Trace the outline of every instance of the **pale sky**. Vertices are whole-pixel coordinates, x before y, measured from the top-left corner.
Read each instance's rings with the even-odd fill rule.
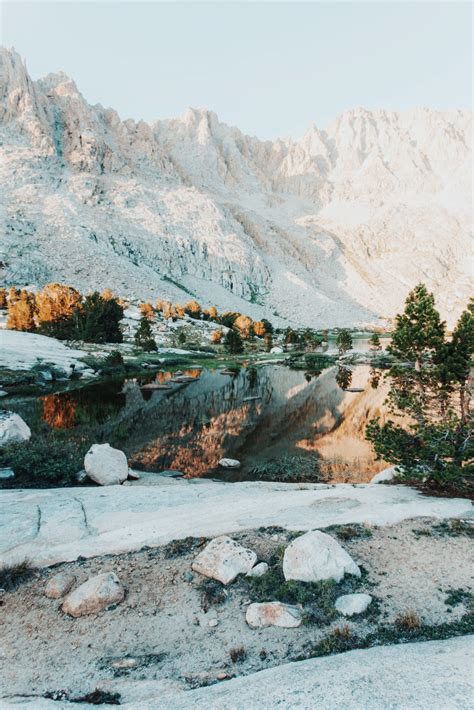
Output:
[[[472,101],[472,8],[470,2],[324,2],[35,2],[2,2],[2,45],[15,47],[25,59],[33,79],[61,69],[72,77],[88,101],[115,108],[122,118],[153,120],[181,115],[188,106],[212,109],[223,121],[259,138],[298,137],[314,122],[323,129],[344,110],[357,107],[403,110],[422,105],[437,109],[470,108]]]

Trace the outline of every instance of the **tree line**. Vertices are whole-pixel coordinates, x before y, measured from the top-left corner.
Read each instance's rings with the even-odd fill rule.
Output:
[[[101,293],[95,292],[84,296],[76,288],[56,283],[47,285],[37,293],[11,287],[8,292],[4,289],[0,289],[0,308],[7,308],[7,328],[20,331],[35,332],[60,339],[77,340],[99,343],[103,342],[120,343],[123,338],[119,325],[124,313],[124,305],[107,289]]]

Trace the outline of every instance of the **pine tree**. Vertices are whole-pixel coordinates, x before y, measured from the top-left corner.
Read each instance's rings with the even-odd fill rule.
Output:
[[[390,387],[388,400],[391,412],[401,418],[396,421],[389,418],[382,426],[378,419],[371,420],[367,428],[367,437],[373,444],[377,455],[398,466],[403,474],[411,478],[420,478],[442,488],[452,486],[465,490],[473,487],[472,479],[474,454],[469,417],[470,380],[474,345],[474,308],[472,303],[461,316],[450,340],[446,338],[445,327],[435,307],[433,297],[421,283],[408,296],[404,313],[398,316],[389,351],[396,360],[388,372]]]
[[[349,330],[345,329],[341,329],[338,335],[336,340],[336,344],[338,348],[339,353],[339,357],[341,357],[348,351],[352,349],[353,345],[352,337]]]
[[[352,379],[352,372],[348,367],[339,366],[335,378],[336,382],[341,389],[346,390],[351,385]]]
[[[118,343],[122,342],[123,337],[120,328],[120,322],[123,317],[124,308],[114,299],[104,299],[98,292],[94,292],[86,297],[83,303],[77,306],[73,315],[74,337],[89,342],[103,342]]]
[[[239,333],[233,329],[229,329],[224,339],[224,346],[227,352],[231,354],[239,354],[244,352],[244,347],[242,339]]]
[[[156,343],[153,337],[149,318],[144,313],[140,319],[139,325],[135,333],[134,339],[137,346],[146,351],[156,351],[157,349]]]

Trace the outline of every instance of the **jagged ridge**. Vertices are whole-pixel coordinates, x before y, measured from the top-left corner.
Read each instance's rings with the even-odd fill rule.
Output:
[[[168,297],[182,301],[190,291],[207,303],[248,312],[316,326],[370,323],[397,312],[409,288],[422,279],[436,292],[444,315],[451,322],[468,298],[470,229],[471,114],[463,111],[437,112],[422,108],[402,114],[358,109],[345,113],[324,132],[313,125],[299,141],[260,141],[221,123],[213,112],[190,109],[180,118],[149,123],[120,120],[115,111],[86,103],[73,81],[60,72],[32,82],[21,59],[12,49],[0,51],[0,98],[3,247],[3,279],[8,283],[42,284],[52,279],[66,281],[85,290],[108,285],[124,295],[147,298]]]

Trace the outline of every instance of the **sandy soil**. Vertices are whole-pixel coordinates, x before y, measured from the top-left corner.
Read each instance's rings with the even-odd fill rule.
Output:
[[[356,537],[341,543],[366,571],[359,586],[380,600],[380,616],[375,620],[369,617],[347,622],[341,616],[329,625],[304,624],[298,629],[250,629],[245,622],[245,610],[254,593],[250,583],[240,578],[226,588],[222,603],[207,605],[201,588],[206,579],[191,571],[191,563],[203,541],[184,541],[135,553],[82,560],[42,570],[15,591],[3,593],[0,598],[0,691],[1,695],[34,694],[63,690],[75,695],[84,694],[101,685],[118,689],[125,680],[163,680],[187,688],[196,687],[220,678],[251,673],[295,658],[337,626],[347,623],[361,635],[382,621],[392,621],[400,613],[413,609],[425,623],[436,624],[459,619],[466,610],[462,602],[450,608],[445,602],[448,589],[474,590],[472,567],[472,540],[465,536],[448,536],[438,531],[439,521],[417,519],[392,526],[372,529],[371,537]],[[124,603],[97,615],[73,619],[60,612],[60,600],[48,600],[43,593],[47,580],[58,570],[74,571],[80,583],[98,572],[115,571],[128,590]],[[294,534],[269,529],[235,534],[234,538],[255,550],[261,560],[273,561]],[[132,669],[114,667],[115,660],[129,657],[137,660]],[[245,650],[245,658],[236,662],[231,661],[230,650],[241,647]],[[429,534],[420,534],[420,530],[433,531]],[[215,618],[217,626],[208,625]]]

